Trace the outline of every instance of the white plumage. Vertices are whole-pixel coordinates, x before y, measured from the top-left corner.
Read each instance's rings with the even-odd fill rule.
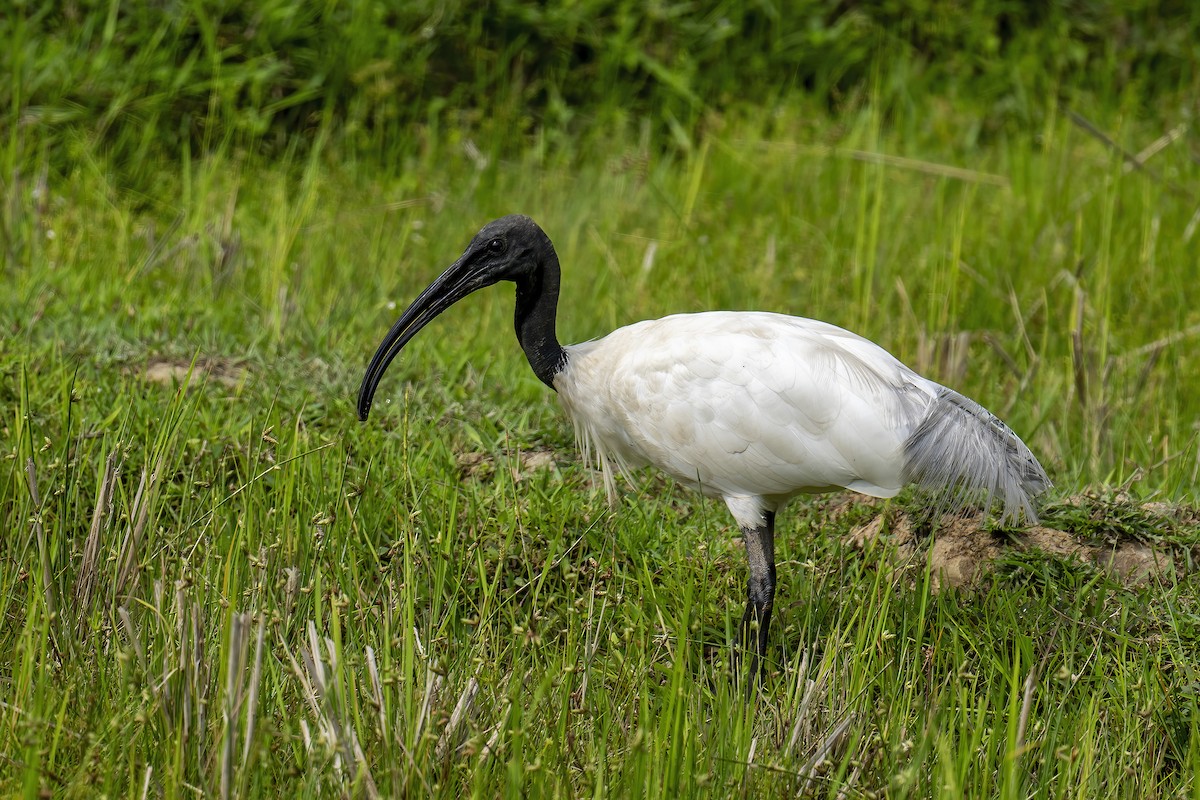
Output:
[[[1011,430],[977,403],[914,372],[874,343],[835,326],[810,319],[762,312],[712,312],[671,316],[625,326],[600,339],[562,348],[555,328],[560,264],[548,236],[528,217],[510,215],[483,227],[459,260],[418,297],[391,330],[372,358],[359,393],[359,416],[365,420],[381,375],[398,352],[426,323],[467,294],[504,279],[517,283],[516,334],[536,375],[558,393],[586,457],[598,457],[609,492],[614,492],[613,471],[652,465],[704,494],[724,500],[744,534],[750,566],[749,599],[743,619],[749,634],[756,622],[755,659],[764,656],[775,586],[773,529],[776,511],[795,494],[847,489],[878,497],[894,497],[906,483],[920,483],[951,504],[999,500],[1007,520],[1035,519],[1034,498],[1050,484],[1038,461]]]
[[[832,325],[808,319],[761,312],[711,312],[667,317],[622,327],[602,339],[567,347],[567,365],[553,382],[584,449],[596,452],[607,475],[609,462],[621,467],[656,466],[677,480],[712,497],[755,497],[772,508],[797,494],[847,488],[877,497],[892,497],[904,486],[904,443],[936,398],[938,385],[919,376],[871,342]]]
[[[625,326],[600,339],[566,347],[566,366],[553,380],[585,455],[595,452],[610,492],[615,491],[611,471],[652,465],[709,496],[738,501],[738,508],[774,511],[794,495],[848,489],[878,498],[894,497],[907,483],[935,483],[934,490],[961,489],[965,497],[973,490],[1004,500],[1006,517],[1015,521],[1020,512],[1036,520],[1031,496],[1045,486],[1034,458],[1005,425],[974,403],[913,371],[876,344],[841,328],[815,320],[763,312],[708,312],[670,316]],[[950,438],[932,458],[946,466],[933,482],[909,455],[922,447],[939,446],[915,436],[928,421],[964,403],[974,407],[966,416],[976,422],[939,433]],[[945,447],[961,448],[982,434],[1018,451],[1012,479]],[[996,457],[996,464],[1003,467],[1009,459]]]

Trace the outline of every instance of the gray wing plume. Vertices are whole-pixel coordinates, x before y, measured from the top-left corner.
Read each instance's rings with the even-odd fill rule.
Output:
[[[1051,485],[1042,466],[1021,439],[1003,422],[976,402],[945,387],[939,387],[938,395],[921,424],[914,430],[905,443],[905,479],[941,495],[951,506],[960,507],[974,502],[981,497],[985,508],[997,499],[1002,505],[1004,521],[1018,522],[1022,513],[1030,524],[1038,521],[1033,499]]]

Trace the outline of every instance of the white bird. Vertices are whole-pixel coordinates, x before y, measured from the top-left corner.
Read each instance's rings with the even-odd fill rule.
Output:
[[[551,240],[531,218],[512,214],[487,224],[473,239],[463,254],[410,305],[383,340],[367,368],[358,397],[358,415],[365,422],[382,374],[401,349],[433,318],[472,292],[506,279],[516,284],[515,333],[536,376],[558,394],[586,458],[597,456],[609,491],[613,491],[612,471],[652,465],[684,484],[725,502],[743,534],[749,563],[748,600],[743,618],[743,637],[754,635],[754,663],[764,660],[775,590],[774,521],[777,510],[794,495],[848,489],[875,497],[893,497],[908,483],[921,484],[955,505],[999,500],[1005,520],[1036,520],[1034,498],[1051,484],[1039,462],[1011,429],[977,403],[914,372],[873,342],[825,322],[773,313],[723,311],[677,315],[632,324],[593,341],[563,347],[555,334],[561,267]]]

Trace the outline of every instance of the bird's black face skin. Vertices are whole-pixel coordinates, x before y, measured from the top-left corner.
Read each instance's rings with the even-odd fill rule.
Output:
[[[359,390],[357,409],[360,421],[365,421],[369,415],[374,394],[382,376],[391,362],[406,344],[429,322],[452,305],[473,292],[503,280],[522,282],[530,280],[537,271],[539,263],[538,253],[543,241],[548,244],[549,240],[537,225],[528,217],[513,215],[490,222],[475,236],[460,258],[418,296],[393,326],[378,348],[370,362]]]

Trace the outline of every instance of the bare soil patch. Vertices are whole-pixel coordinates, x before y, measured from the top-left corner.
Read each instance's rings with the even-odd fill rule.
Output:
[[[172,386],[185,385],[190,388],[195,385],[202,385],[206,382],[214,382],[229,388],[236,388],[242,385],[247,376],[247,371],[243,364],[230,359],[210,358],[199,358],[194,362],[167,358],[155,357],[150,359],[140,376],[148,382]]]
[[[972,586],[990,572],[995,562],[1009,552],[1035,550],[1065,559],[1078,559],[1108,573],[1110,577],[1127,585],[1140,585],[1155,581],[1171,581],[1185,566],[1186,550],[1166,542],[1111,535],[1100,541],[1091,541],[1073,533],[1041,525],[1018,531],[994,531],[985,526],[984,515],[944,516],[932,533],[918,530],[918,525],[912,516],[903,512],[884,512],[853,528],[845,538],[848,545],[862,550],[885,535],[894,547],[895,559],[903,563],[930,563],[934,588]],[[1165,510],[1147,506],[1141,508],[1152,518]]]

